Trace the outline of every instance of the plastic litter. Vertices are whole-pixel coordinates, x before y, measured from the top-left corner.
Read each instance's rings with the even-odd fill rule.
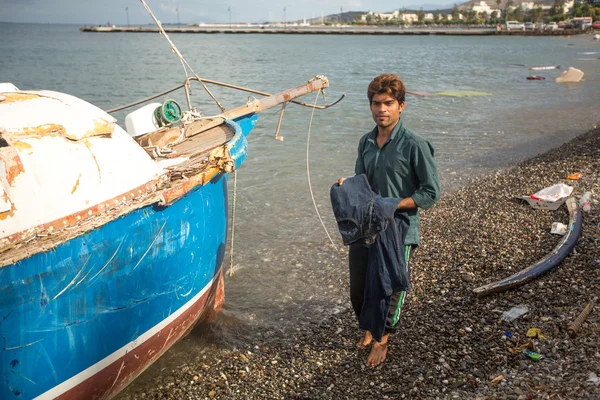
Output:
[[[523,354],[531,359],[535,361],[537,361],[544,357],[542,354],[538,353],[528,350],[525,349],[521,351],[521,354]]]
[[[539,328],[531,328],[527,331],[526,336],[528,337],[536,339],[544,339],[545,337]]]
[[[560,76],[555,79],[555,82],[560,83],[574,83],[579,82],[583,79],[584,73],[584,72],[578,69],[569,66],[568,70],[564,71],[563,72]]]
[[[588,377],[588,381],[596,385],[596,386],[600,385],[600,377],[597,376],[594,372],[590,372]]]
[[[512,338],[513,336],[511,332],[507,330],[506,332],[505,330],[505,336],[508,338]]]
[[[567,176],[567,179],[570,180],[579,180],[581,177],[582,173],[581,172],[577,172]]]
[[[551,233],[554,234],[562,235],[566,234],[567,230],[567,226],[559,222],[554,222],[552,225],[551,229]]]
[[[590,212],[591,208],[592,195],[589,191],[584,193],[580,199],[580,205],[582,208],[584,212]]]
[[[499,384],[504,378],[504,376],[503,375],[499,375],[491,380],[491,385],[495,386]]]
[[[572,193],[573,187],[567,185],[562,183],[559,183],[541,190],[530,196],[523,196],[520,198],[527,201],[531,207],[537,209],[556,210],[565,202],[567,197]]]
[[[529,311],[529,307],[526,305],[520,305],[515,307],[514,307],[509,310],[505,312],[501,315],[501,320],[508,322],[510,322],[521,316],[525,314]]]

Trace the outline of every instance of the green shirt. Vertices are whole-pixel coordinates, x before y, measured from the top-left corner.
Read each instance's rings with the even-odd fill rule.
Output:
[[[383,197],[389,197],[401,199],[411,197],[420,209],[429,209],[439,199],[440,190],[437,167],[437,163],[434,158],[434,150],[429,141],[404,127],[401,119],[394,129],[389,139],[380,149],[377,145],[376,140],[378,131],[377,127],[360,139],[355,170],[356,175],[365,173],[373,191]],[[405,244],[420,244],[420,222],[419,209],[404,211],[411,223],[405,239]]]

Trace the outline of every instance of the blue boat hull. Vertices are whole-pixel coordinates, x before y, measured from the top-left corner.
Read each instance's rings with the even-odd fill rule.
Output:
[[[216,174],[209,183],[195,188],[173,204],[163,207],[156,205],[146,206],[64,243],[51,250],[0,268],[0,330],[1,340],[0,371],[3,381],[0,390],[0,399],[63,398],[105,398],[117,393],[189,330],[202,314],[213,309],[212,304],[222,288],[222,263],[226,244],[227,222],[227,174]],[[247,150],[245,136],[255,124],[256,116],[239,122],[237,135],[232,141],[237,152],[236,167],[244,160]]]

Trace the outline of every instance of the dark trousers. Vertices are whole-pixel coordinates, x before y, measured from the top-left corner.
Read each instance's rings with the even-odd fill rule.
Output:
[[[360,316],[364,301],[365,284],[368,261],[369,248],[363,245],[351,245],[349,252],[349,264],[350,292],[351,302],[357,319]],[[401,310],[407,295],[407,291],[393,292],[390,304],[390,309],[386,320],[385,333],[394,333],[397,327]],[[417,246],[415,245],[405,247],[406,251],[405,255],[407,267],[410,267],[409,263]]]

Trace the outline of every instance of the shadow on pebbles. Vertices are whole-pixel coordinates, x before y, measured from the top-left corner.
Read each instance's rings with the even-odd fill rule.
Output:
[[[509,169],[473,181],[462,189],[444,194],[435,207],[423,213],[421,246],[411,265],[413,285],[401,317],[401,331],[390,340],[390,351],[383,365],[368,368],[364,365],[368,351],[354,348],[359,334],[348,300],[347,253],[338,254],[325,245],[312,248],[337,264],[339,290],[329,294],[332,308],[342,303],[337,313],[287,327],[271,335],[260,326],[247,326],[246,339],[234,344],[220,341],[214,333],[208,350],[180,357],[176,366],[165,367],[142,385],[135,383],[119,395],[119,399],[398,399],[600,399],[600,310],[595,307],[577,335],[569,336],[566,329],[590,301],[597,303],[600,292],[600,202],[593,202],[591,212],[583,214],[583,232],[573,253],[551,272],[515,290],[480,298],[471,293],[473,288],[508,276],[538,260],[554,249],[561,237],[549,233],[553,222],[569,222],[566,205],[555,211],[535,210],[515,196],[526,195],[561,181],[575,187],[573,193],[577,198],[585,191],[591,191],[600,200],[600,129],[595,129],[558,148]],[[501,313],[519,305],[526,305],[530,311],[510,322],[501,321]],[[544,357],[536,362],[514,350],[525,344]],[[539,328],[544,338],[531,339],[525,335],[530,328]],[[565,177],[575,172],[582,173],[579,181],[567,181]],[[305,316],[311,304],[301,304]]]

